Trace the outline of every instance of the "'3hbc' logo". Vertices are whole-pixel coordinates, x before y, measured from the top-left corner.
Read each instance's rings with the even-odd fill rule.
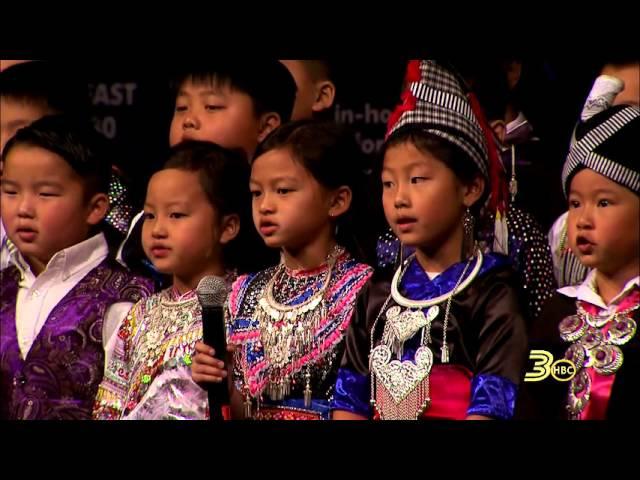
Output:
[[[524,382],[535,382],[544,380],[550,375],[556,380],[562,382],[570,381],[576,374],[576,367],[574,363],[566,359],[559,359],[554,362],[553,355],[547,351],[543,350],[531,350],[529,359],[535,361],[533,371],[525,373]]]

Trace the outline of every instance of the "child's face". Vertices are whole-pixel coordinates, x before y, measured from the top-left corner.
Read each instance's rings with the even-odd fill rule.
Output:
[[[0,153],[10,138],[12,138],[19,129],[29,125],[39,119],[50,113],[46,108],[35,103],[19,101],[4,97],[0,98]]]
[[[228,86],[219,86],[210,84],[187,81],[182,86],[177,96],[175,109],[170,129],[170,145],[174,146],[185,140],[198,140],[216,143],[226,148],[241,148],[251,157],[258,144],[263,138],[261,120],[255,113],[252,99],[247,94],[233,90]]]
[[[456,235],[460,235],[462,230],[462,219],[465,209],[465,188],[450,169],[434,156],[420,151],[410,141],[390,147],[385,154],[382,174],[383,192],[383,207],[387,221],[401,242],[410,246],[439,250],[443,244]]]
[[[1,182],[1,215],[10,239],[34,268],[46,265],[55,253],[87,239],[90,227],[100,222],[104,217],[108,208],[108,200],[105,194],[97,194],[87,201],[82,177],[76,174],[66,161],[54,153],[42,148],[31,146],[19,145],[11,149],[6,159]],[[98,197],[101,203],[95,204]]]
[[[142,233],[142,240],[145,253],[159,271],[166,274],[171,274],[190,284],[197,281],[214,267],[221,263],[220,233],[220,221],[216,211],[209,201],[201,185],[198,173],[174,169],[165,169],[154,174],[149,182],[144,209],[145,214]]]
[[[276,149],[267,152],[256,159],[252,166],[250,185],[253,199],[252,206],[254,223],[266,245],[273,248],[285,248],[291,250],[296,250],[311,244],[314,240],[331,235],[331,226],[329,214],[331,209],[331,193],[319,183],[300,163],[295,161],[287,149]]]
[[[568,232],[570,247],[584,265],[590,268],[596,268],[604,273],[614,273],[638,261],[640,240],[640,203],[638,195],[590,169],[583,169],[574,176],[570,185],[569,199]]]

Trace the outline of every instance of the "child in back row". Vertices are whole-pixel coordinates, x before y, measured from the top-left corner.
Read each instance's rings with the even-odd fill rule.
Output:
[[[336,87],[331,62],[324,60],[279,60],[290,72],[295,82],[297,89],[295,102],[291,116],[291,120],[314,119],[332,120],[334,113],[334,104],[336,97]]]
[[[242,150],[248,160],[252,157],[258,144],[280,125],[290,119],[296,93],[296,86],[286,67],[276,60],[254,60],[238,61],[216,60],[181,66],[173,81],[172,90],[175,102],[175,108],[169,130],[169,143],[172,148],[185,140],[195,140],[215,143],[225,148]],[[120,247],[118,259],[131,268],[150,274],[155,274],[149,259],[145,256],[141,245],[142,211],[132,221],[127,238]],[[252,262],[259,262],[261,257],[265,260],[261,267],[268,265],[275,258],[261,248],[258,256],[257,252],[245,252],[252,257]]]

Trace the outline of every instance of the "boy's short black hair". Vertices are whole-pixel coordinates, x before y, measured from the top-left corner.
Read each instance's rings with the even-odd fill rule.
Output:
[[[85,196],[87,200],[97,193],[104,193],[108,195],[111,175],[110,147],[107,140],[98,133],[88,121],[77,117],[66,115],[48,115],[21,129],[8,141],[2,153],[2,157],[7,161],[9,152],[19,145],[38,147],[54,153],[66,161],[70,166],[83,180],[85,188]]]
[[[280,116],[282,124],[290,121],[296,94],[296,85],[292,76],[286,67],[277,60],[258,60],[252,59],[242,61],[216,60],[181,66],[172,83],[172,90],[176,97],[182,85],[189,80],[195,83],[209,83],[218,86],[228,86],[232,89],[246,94],[252,99],[256,116],[269,112],[275,112]]]
[[[61,63],[53,63],[45,61],[31,61],[24,63],[16,64],[0,72],[0,97],[9,100],[37,105],[53,114],[72,114],[78,116],[87,114],[89,110],[89,99],[87,83],[75,72],[72,66]]]

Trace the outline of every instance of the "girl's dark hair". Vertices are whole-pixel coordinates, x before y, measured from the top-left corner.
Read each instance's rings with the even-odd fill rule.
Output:
[[[346,247],[353,256],[360,261],[367,262],[372,256],[374,249],[370,244],[376,236],[371,231],[371,222],[367,218],[371,199],[367,198],[365,168],[363,155],[352,133],[344,127],[330,121],[315,119],[306,119],[285,124],[274,131],[257,149],[254,160],[268,151],[279,149],[286,149],[290,151],[295,161],[299,162],[314,178],[322,186],[331,190],[347,185],[352,191],[352,202],[348,211],[336,219],[337,234],[336,239],[338,243]]]
[[[412,125],[398,130],[389,138],[385,144],[385,151],[394,146],[409,143],[413,144],[419,151],[434,156],[448,167],[464,185],[471,183],[476,176],[483,176],[476,165],[463,150],[454,144],[434,134],[425,131],[423,126],[416,125]],[[481,198],[470,208],[477,217],[490,191],[488,182],[485,178],[485,184]]]
[[[277,262],[277,252],[266,248],[253,225],[251,210],[251,197],[249,189],[250,168],[245,154],[239,149],[230,150],[213,143],[200,141],[185,141],[177,145],[170,150],[168,159],[164,165],[164,169],[176,169],[198,173],[200,184],[209,201],[220,216],[235,214],[240,217],[240,230],[236,238],[223,247],[223,257],[226,268],[237,269],[240,274],[259,270]]]

